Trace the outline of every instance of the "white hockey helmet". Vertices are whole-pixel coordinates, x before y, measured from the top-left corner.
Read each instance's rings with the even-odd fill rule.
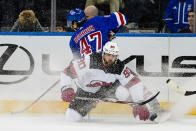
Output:
[[[103,52],[109,54],[118,56],[119,54],[119,49],[117,43],[111,42],[110,41],[106,43],[103,48]]]

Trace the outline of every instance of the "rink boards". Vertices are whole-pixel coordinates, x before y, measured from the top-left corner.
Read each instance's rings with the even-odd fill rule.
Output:
[[[59,73],[68,65],[72,58],[71,52],[69,48],[69,41],[72,34],[70,33],[0,33],[0,101],[1,99],[0,106],[0,113],[18,110],[27,105],[37,98],[57,80],[59,79]],[[143,81],[146,87],[150,89],[154,92],[161,90],[161,93],[158,98],[159,100],[165,108],[169,108],[168,103],[174,103],[179,99],[179,95],[172,91],[167,89],[165,82],[169,77],[174,80],[185,89],[194,90],[196,83],[195,79],[196,69],[196,35],[191,34],[187,35],[166,34],[118,34],[117,38],[114,41],[118,43],[120,50],[120,59],[123,60],[131,55],[132,59],[127,65],[138,74]],[[42,102],[34,105],[32,109],[29,110],[30,113],[43,112],[45,111],[61,113],[65,111],[66,107],[68,107],[68,103],[61,102],[60,96],[61,94],[59,84],[41,99]],[[105,108],[111,108],[108,112],[112,112],[111,107],[113,111],[119,108],[121,113],[129,113],[130,109],[127,105],[120,105],[108,103],[103,103],[98,105],[97,109],[93,110],[92,113],[106,113]],[[193,108],[190,114],[196,114],[195,106]]]

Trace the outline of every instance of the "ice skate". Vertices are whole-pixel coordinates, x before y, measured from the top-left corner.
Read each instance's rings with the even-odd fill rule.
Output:
[[[151,113],[149,120],[156,123],[161,123],[166,121],[170,118],[171,114],[171,112],[163,109],[157,113]]]

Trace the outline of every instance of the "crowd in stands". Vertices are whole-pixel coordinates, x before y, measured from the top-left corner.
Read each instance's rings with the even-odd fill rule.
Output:
[[[189,22],[189,13],[191,10],[193,14],[190,14],[194,16],[194,7],[193,0],[56,0],[56,32],[68,32],[73,31],[67,27],[66,16],[71,9],[78,8],[84,9],[90,5],[95,5],[98,9],[98,15],[108,15],[113,12],[118,11],[123,13],[128,19],[128,23],[125,28],[122,32],[130,32],[130,30],[153,30],[159,33],[186,33],[190,26],[192,30],[188,33],[193,32],[194,18],[190,20],[193,22]],[[0,8],[0,31],[21,32],[45,32],[49,31],[51,19],[51,0],[21,0],[23,1],[17,0],[8,1],[6,0],[0,0],[0,4],[2,8]],[[193,23],[191,26],[190,23]]]

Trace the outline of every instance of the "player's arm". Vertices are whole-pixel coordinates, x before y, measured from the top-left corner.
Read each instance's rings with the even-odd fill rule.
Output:
[[[80,54],[79,49],[78,51],[79,47],[78,44],[75,43],[73,39],[71,39],[69,45],[73,55],[73,59],[76,60],[74,59],[79,59],[81,57]]]
[[[111,13],[111,15],[107,16],[104,17],[105,22],[107,27],[111,30],[113,30],[114,33],[118,33],[117,32],[122,26],[126,25],[128,21],[127,20],[127,19],[124,14],[123,14],[119,12],[115,12]]]
[[[122,86],[126,87],[129,91],[130,95],[132,96],[132,100],[135,102],[141,101],[144,100],[143,89],[144,88],[143,84],[139,78],[138,78],[126,65],[121,73],[120,78],[119,80]]]
[[[70,102],[74,99],[76,94],[75,93],[73,88],[72,87],[72,80],[76,78],[77,78],[77,74],[74,67],[74,66],[72,62],[71,63],[68,68],[65,68],[61,73],[61,92],[62,92],[61,96],[62,100],[66,102]]]
[[[108,28],[110,31],[108,35],[109,40],[111,40],[117,37],[116,36],[115,34],[127,23],[127,19],[122,13],[118,12],[114,12],[109,16],[105,16],[104,18],[106,25],[104,26],[108,27]]]
[[[137,102],[145,100],[144,99],[144,88],[143,84],[139,78],[127,67],[125,65],[125,67],[122,72],[120,76],[120,79],[119,80],[122,85],[123,86],[127,88],[129,93],[131,97],[133,102]],[[133,113],[135,118],[138,114],[140,119],[140,120],[144,120],[144,121],[148,119],[149,119],[150,114],[149,110],[146,105],[142,105],[144,106],[132,106],[133,108]]]
[[[88,65],[90,57],[89,56],[88,54],[85,58],[83,57],[80,59],[72,61],[69,67],[64,70],[61,74],[61,78],[62,94],[61,96],[63,101],[70,102],[74,99],[76,95],[73,88],[72,87],[72,80],[75,79],[76,79],[83,76],[80,75],[84,73],[82,72],[89,67],[85,66]]]

